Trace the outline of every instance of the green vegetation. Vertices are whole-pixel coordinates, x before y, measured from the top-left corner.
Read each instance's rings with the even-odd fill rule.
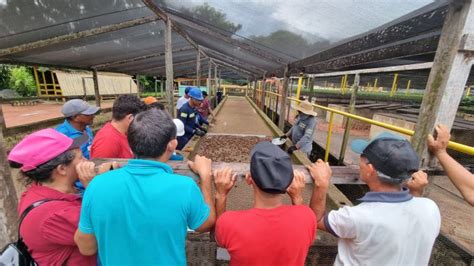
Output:
[[[36,86],[31,67],[20,66],[0,65],[0,89],[11,89],[16,91],[22,96],[34,96],[36,93]]]
[[[314,54],[323,49],[328,47],[331,43],[327,40],[322,38],[318,41],[313,43],[309,43],[305,38],[300,35],[284,30],[279,30],[272,33],[267,36],[250,36],[250,39],[256,42],[264,45],[273,49],[284,52],[294,57],[299,58],[303,58]]]
[[[227,20],[226,14],[219,11],[213,7],[212,7],[207,3],[203,4],[192,8],[181,8],[181,12],[187,15],[203,21],[209,23],[209,24],[224,30],[230,32],[229,36],[230,35],[235,33],[242,28],[242,25],[233,23]]]
[[[17,67],[12,67],[10,74],[10,88],[18,92],[22,96],[34,96],[36,93],[35,81],[33,77],[32,70],[31,68],[22,66]]]

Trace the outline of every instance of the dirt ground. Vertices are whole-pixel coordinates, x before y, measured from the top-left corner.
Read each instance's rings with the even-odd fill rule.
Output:
[[[59,101],[57,102],[48,102],[40,103],[35,105],[19,106],[13,106],[10,104],[2,104],[2,108],[7,128],[16,126],[23,125],[50,119],[54,118],[63,117],[61,112],[61,108],[64,103]],[[111,107],[114,101],[105,101],[100,104],[104,108]],[[91,105],[95,105],[95,103],[90,102]]]

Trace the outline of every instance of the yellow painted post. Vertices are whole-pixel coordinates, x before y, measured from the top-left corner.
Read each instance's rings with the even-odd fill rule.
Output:
[[[470,95],[471,86],[467,86],[466,95],[468,98]]]
[[[332,134],[333,124],[334,112],[331,112],[330,115],[328,128],[328,132],[327,136],[325,152],[324,161],[327,162],[329,157],[330,147]]]
[[[300,73],[300,77],[298,79],[297,89],[296,94],[296,98],[299,99],[300,99],[300,94],[302,86],[303,77],[303,73]]]
[[[37,67],[34,67],[34,75],[36,84],[37,92],[37,96],[41,96],[40,84],[39,82],[38,71]]]
[[[376,91],[377,89],[378,78],[376,78],[374,82],[373,89],[373,91]]]
[[[398,76],[398,74],[394,74],[394,77],[391,90],[390,95],[390,97],[393,97],[396,92],[397,88]]]
[[[223,86],[223,95],[226,95],[226,86]]]
[[[347,93],[346,92],[348,79],[348,77],[347,73],[344,77],[343,90],[343,94]]]
[[[410,92],[411,80],[408,80],[408,81],[405,93],[407,95],[409,95]]]
[[[341,79],[341,94],[344,94],[344,82],[345,76],[342,76]]]

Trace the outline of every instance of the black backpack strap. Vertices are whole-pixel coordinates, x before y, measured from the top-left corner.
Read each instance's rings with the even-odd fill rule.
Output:
[[[40,200],[33,203],[25,209],[21,215],[19,220],[18,231],[18,239],[21,239],[20,232],[20,228],[23,221],[29,212],[47,202],[57,200],[61,200],[59,199],[42,199],[44,200]]]

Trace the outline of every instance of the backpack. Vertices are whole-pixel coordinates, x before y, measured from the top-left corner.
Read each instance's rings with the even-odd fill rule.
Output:
[[[52,201],[52,199],[46,199],[35,202],[27,207],[20,217],[18,229],[18,241],[10,243],[4,247],[0,254],[0,265],[23,266],[36,266],[38,265],[29,252],[27,247],[22,238],[20,234],[20,228],[23,221],[26,216],[30,211],[39,206],[49,201]]]

